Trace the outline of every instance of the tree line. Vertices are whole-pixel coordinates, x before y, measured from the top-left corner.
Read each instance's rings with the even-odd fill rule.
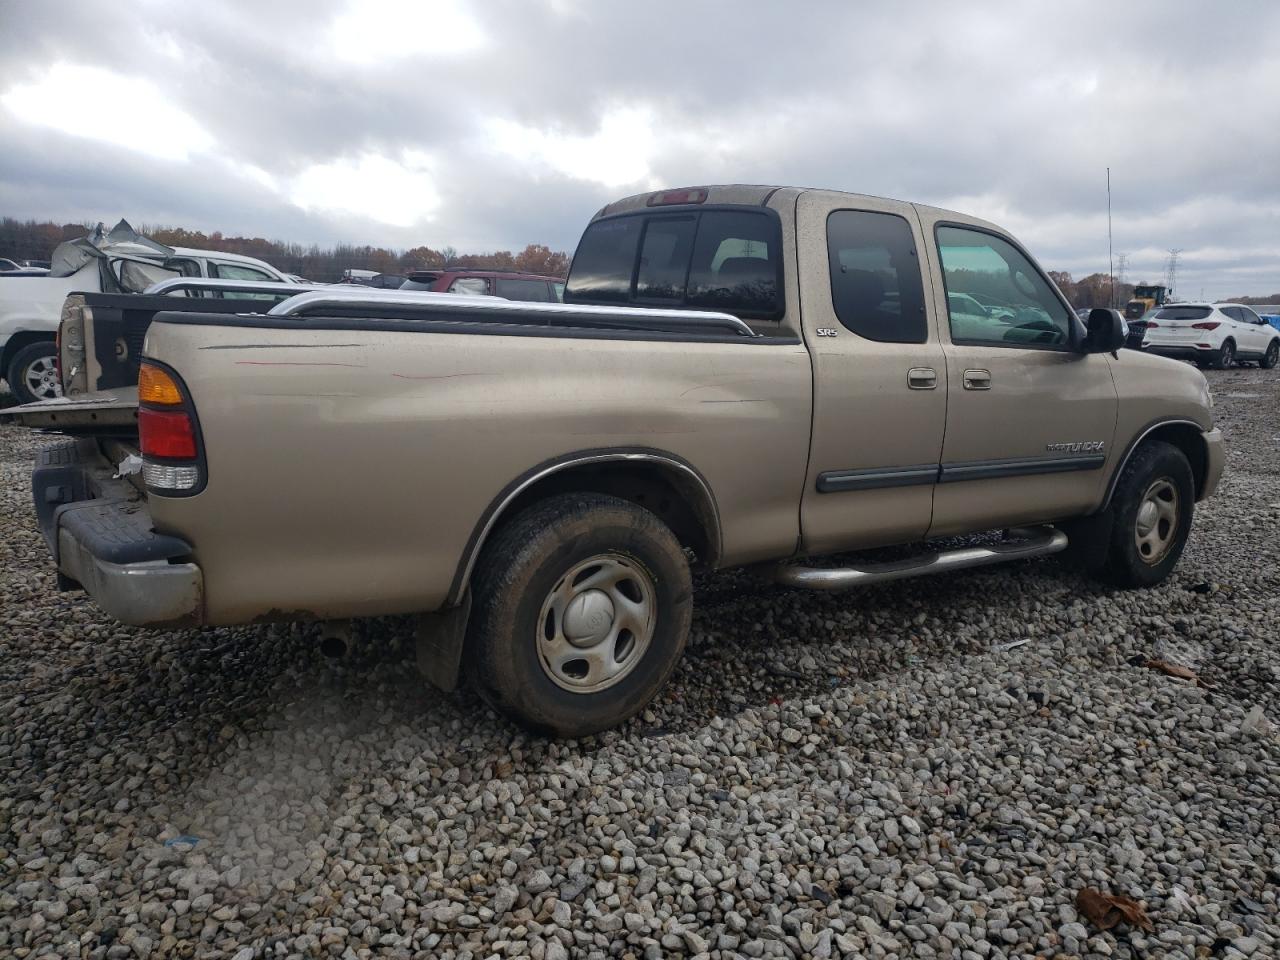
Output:
[[[135,228],[138,232],[168,246],[178,246],[240,254],[264,260],[281,271],[319,282],[337,282],[347,269],[371,270],[380,273],[404,274],[414,270],[455,268],[510,270],[560,277],[568,273],[569,255],[562,251],[553,251],[547,245],[532,243],[519,252],[503,250],[484,253],[460,253],[450,245],[437,249],[422,245],[404,251],[367,245],[339,244],[331,247],[297,244],[257,237],[227,236],[218,230],[208,234],[179,227],[144,224]],[[0,255],[16,260],[49,259],[54,248],[63,241],[88,235],[97,224],[89,222],[60,224],[4,217],[0,221]]]

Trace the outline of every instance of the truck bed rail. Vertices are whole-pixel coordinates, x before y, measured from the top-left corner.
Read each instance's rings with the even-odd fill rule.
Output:
[[[272,307],[267,317],[351,316],[353,311],[360,311],[360,316],[390,319],[486,320],[494,322],[572,328],[602,328],[678,332],[701,331],[726,333],[751,339],[758,336],[745,321],[728,313],[628,307],[609,307],[505,300],[501,298],[421,291],[401,291],[354,289],[343,290],[330,288],[301,293]]]

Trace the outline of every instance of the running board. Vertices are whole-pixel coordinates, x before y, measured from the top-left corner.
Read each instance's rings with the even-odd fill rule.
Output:
[[[774,579],[783,585],[814,590],[832,591],[925,575],[1053,554],[1065,549],[1069,541],[1064,533],[1050,526],[1009,530],[1007,536],[1019,538],[995,544],[932,552],[904,560],[869,564],[858,567],[823,568],[793,565],[779,565],[773,572]]]

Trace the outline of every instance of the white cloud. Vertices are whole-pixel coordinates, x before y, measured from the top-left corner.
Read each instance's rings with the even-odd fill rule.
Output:
[[[38,81],[11,86],[0,98],[0,103],[19,119],[27,123],[102,142],[168,160],[187,160],[192,154],[209,150],[216,141],[199,123],[172,103],[166,93],[147,80],[125,76],[105,69],[58,62],[50,66]]]
[[[440,198],[427,156],[419,151],[405,150],[397,160],[370,151],[351,158],[341,158],[308,167],[293,179],[287,190],[289,200],[305,210],[358,215],[390,226],[407,227],[430,218],[440,205]]]
[[[486,131],[494,148],[514,159],[576,179],[617,187],[649,181],[652,177],[651,162],[657,146],[652,113],[645,108],[618,108],[606,112],[601,119],[598,131],[587,135],[569,133],[554,129],[543,129],[500,118],[489,121]]]
[[[436,0],[426,3],[416,0],[354,0],[345,12],[336,17],[330,29],[330,42],[334,54],[343,61],[364,66],[374,66],[415,56],[447,57],[475,52],[487,44],[487,37],[478,21],[455,0]]]

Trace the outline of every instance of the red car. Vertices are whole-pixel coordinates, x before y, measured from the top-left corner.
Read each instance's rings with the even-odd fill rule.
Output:
[[[407,280],[400,286],[401,290],[423,290],[478,295],[489,295],[511,300],[538,302],[562,302],[565,284],[562,278],[506,271],[457,269],[453,270],[430,270],[409,272]]]

